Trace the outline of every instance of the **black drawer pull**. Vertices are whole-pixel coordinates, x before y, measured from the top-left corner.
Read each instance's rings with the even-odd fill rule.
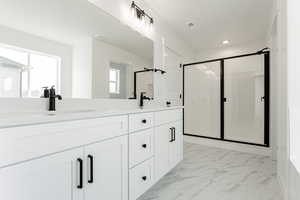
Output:
[[[90,176],[88,182],[89,183],[93,183],[94,181],[94,165],[93,167],[94,163],[94,159],[92,155],[88,155],[89,162],[90,166]]]
[[[171,132],[171,140],[168,142],[173,142],[174,141],[173,138],[173,127],[170,128]]]
[[[147,176],[143,176],[142,178],[145,182],[147,180]]]
[[[173,141],[176,141],[176,129],[177,128],[173,127],[173,133],[174,137],[173,135]]]
[[[147,148],[147,144],[143,144],[142,146],[143,148]]]
[[[83,160],[80,158],[78,158],[77,161],[79,164],[79,184],[77,186],[78,189],[82,189],[83,187]]]
[[[146,124],[148,122],[146,121],[148,120],[144,119],[143,118],[142,123]]]

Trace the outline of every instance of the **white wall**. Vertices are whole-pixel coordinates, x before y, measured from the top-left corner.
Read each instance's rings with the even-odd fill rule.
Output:
[[[92,98],[92,60],[93,56],[92,53],[93,42],[92,38],[82,38],[82,40],[80,40],[74,45],[73,58],[72,88],[72,98]]]
[[[163,63],[165,63],[163,68],[167,73],[161,76],[162,80],[165,84],[165,87],[160,89],[163,89],[162,94],[164,94],[166,100],[171,102],[171,105],[182,105],[183,91],[182,92],[183,82],[183,76],[182,78],[183,69],[184,68],[180,67],[183,63],[183,59],[181,55],[172,49],[168,48],[170,47],[166,47],[165,46],[164,51]]]
[[[271,97],[273,101],[271,100],[271,131],[277,134],[277,173],[278,179],[282,188],[283,196],[288,200],[289,166],[289,137],[288,114],[288,110],[287,99],[288,101],[287,82],[288,79],[287,74],[287,52],[286,17],[286,0],[277,0],[274,5],[272,18],[274,27],[270,28],[269,42],[271,49],[271,59],[272,64],[271,73]]]
[[[278,144],[277,161],[278,165],[277,169],[279,181],[283,191],[284,196],[286,200],[298,200],[300,195],[300,150],[299,125],[300,115],[299,76],[299,47],[300,43],[299,36],[300,32],[299,15],[300,2],[296,0],[277,0],[274,10],[273,23],[273,27],[270,34],[270,44],[272,49],[273,55],[274,77],[274,97],[277,101],[273,101],[273,115],[275,115],[273,129],[278,133]]]
[[[133,72],[137,70],[142,70],[145,68],[153,68],[153,61],[148,60],[126,50],[124,50],[118,47],[96,39],[93,39],[93,74],[92,72],[93,79],[93,95],[92,93],[93,98],[108,98],[109,96],[108,86],[109,80],[109,76],[110,62],[121,63],[127,64],[129,67],[127,72],[128,74],[128,80],[131,83],[127,83],[128,89],[131,93],[125,95],[128,97],[132,97],[133,87]],[[153,78],[152,73],[149,73],[150,76],[147,77],[147,80],[143,80],[144,83],[153,83]],[[143,76],[144,78],[147,76]]]
[[[51,55],[54,55],[62,58],[61,69],[61,92],[64,97],[72,97],[72,48],[70,45],[64,44],[54,41],[49,40],[30,34],[12,29],[0,25],[0,43],[13,46],[30,50],[40,52]]]
[[[288,109],[289,113],[288,117],[289,121],[289,132],[287,131],[286,139],[287,143],[287,150],[290,154],[286,160],[288,160],[288,167],[289,171],[288,178],[288,184],[285,185],[288,191],[289,195],[289,200],[294,200],[299,199],[300,195],[300,137],[299,135],[300,127],[299,123],[300,119],[300,97],[299,93],[300,89],[300,82],[299,78],[300,70],[299,49],[300,41],[299,37],[300,33],[300,23],[299,19],[300,15],[299,10],[300,6],[300,2],[296,0],[282,1],[280,8],[284,15],[282,24],[286,25],[287,32],[283,34],[284,38],[287,38],[287,45],[284,39],[287,54],[288,84]]]

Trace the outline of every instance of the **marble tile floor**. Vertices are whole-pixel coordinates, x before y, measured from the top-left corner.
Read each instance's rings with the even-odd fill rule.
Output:
[[[173,170],[164,177],[138,200],[282,200],[279,187],[276,176],[276,162],[266,156],[243,153],[241,152],[210,147],[194,144],[185,143],[184,148],[184,160]]]

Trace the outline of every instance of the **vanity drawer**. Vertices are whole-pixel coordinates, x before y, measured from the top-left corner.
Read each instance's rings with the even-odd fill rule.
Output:
[[[135,200],[138,198],[150,188],[154,183],[154,160],[153,158],[141,164],[130,170],[129,180],[129,189],[130,187],[129,194],[129,200]]]
[[[154,129],[148,129],[146,130],[134,133],[129,136],[129,150],[130,168],[152,157],[154,153]]]
[[[91,119],[71,121],[62,122],[19,127],[13,128],[0,129],[0,167],[3,166],[53,153],[62,151],[76,147],[123,135],[128,134],[128,118],[125,114],[125,116],[110,117]]]
[[[170,123],[170,122],[182,120],[183,116],[183,110],[181,109],[173,109],[175,110],[170,110],[155,112],[155,126],[157,126],[163,124]]]
[[[129,131],[132,132],[149,128],[153,126],[153,117],[154,119],[153,113],[142,113],[138,114],[135,114],[129,115]]]

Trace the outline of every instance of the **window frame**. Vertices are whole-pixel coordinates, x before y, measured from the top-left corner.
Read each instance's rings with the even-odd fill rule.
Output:
[[[20,98],[35,98],[35,97],[30,95],[31,93],[32,88],[30,86],[31,79],[30,78],[31,70],[33,67],[30,62],[31,62],[31,56],[34,54],[40,56],[42,56],[52,58],[56,60],[56,73],[57,71],[56,78],[56,82],[55,86],[58,93],[61,93],[61,66],[62,61],[61,57],[53,55],[48,54],[43,52],[36,51],[15,46],[8,45],[6,44],[0,43],[0,48],[7,49],[15,51],[26,54],[27,56],[27,62],[24,66],[26,67],[21,71],[20,82],[20,91],[21,91],[19,95]],[[26,90],[22,90],[24,86],[22,81],[24,72],[27,72],[27,86]],[[25,93],[28,95],[23,95]]]

